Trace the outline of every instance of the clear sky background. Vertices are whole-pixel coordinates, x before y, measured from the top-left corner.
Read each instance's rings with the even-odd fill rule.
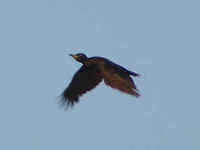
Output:
[[[196,0],[139,0],[135,1],[127,0],[104,0],[98,1],[89,0],[0,0],[0,91],[0,150],[7,150],[121,150],[200,150],[200,121],[199,117],[200,111],[199,81],[200,73],[199,67],[200,45],[200,2]],[[82,52],[90,56],[104,56],[131,70],[142,74],[140,78],[135,79],[137,85],[141,92],[141,97],[137,99],[107,87],[103,83],[91,92],[81,97],[81,102],[67,112],[57,104],[58,97],[69,83],[73,75],[81,65],[68,56],[68,54]]]

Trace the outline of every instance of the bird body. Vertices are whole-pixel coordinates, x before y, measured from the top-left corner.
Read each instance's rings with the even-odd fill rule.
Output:
[[[131,71],[130,71],[123,67],[103,57],[92,57],[88,58],[85,54],[79,53],[75,55],[71,55],[74,59],[83,64],[81,68],[76,72],[69,85],[64,91],[62,94],[62,98],[64,105],[66,102],[67,106],[72,106],[79,101],[79,97],[88,91],[93,90],[91,89],[95,88],[103,79],[105,84],[111,87],[119,90],[128,94],[138,97],[140,96],[134,82],[130,76],[134,76],[135,77],[140,75],[136,73]]]

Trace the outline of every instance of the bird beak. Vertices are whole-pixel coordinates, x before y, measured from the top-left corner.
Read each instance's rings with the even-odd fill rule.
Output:
[[[77,59],[77,56],[72,54],[68,55],[72,57],[75,59]]]

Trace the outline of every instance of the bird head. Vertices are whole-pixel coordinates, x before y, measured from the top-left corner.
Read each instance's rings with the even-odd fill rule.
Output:
[[[70,56],[71,56],[77,61],[83,63],[88,59],[86,55],[82,53],[77,53],[79,54],[70,54]]]

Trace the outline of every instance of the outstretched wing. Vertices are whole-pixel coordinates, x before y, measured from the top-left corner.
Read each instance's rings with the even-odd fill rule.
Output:
[[[67,106],[72,106],[79,101],[79,98],[80,96],[88,91],[89,91],[96,87],[102,80],[102,76],[99,71],[97,67],[94,65],[90,65],[92,66],[87,67],[83,65],[75,74],[71,82],[67,88],[66,88],[62,94],[62,100],[63,104],[67,104]]]
[[[109,62],[105,64],[103,77],[104,79],[105,84],[111,87],[119,90],[126,93],[134,96],[139,97],[140,95],[136,86],[134,82],[130,76],[131,75],[133,75],[132,72],[131,72],[124,68],[114,63],[110,62]]]

